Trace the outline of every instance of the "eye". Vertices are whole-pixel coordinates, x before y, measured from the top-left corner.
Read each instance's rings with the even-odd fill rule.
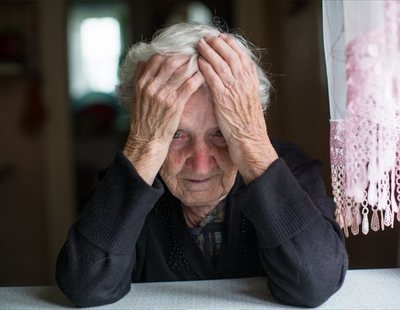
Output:
[[[223,134],[222,133],[219,129],[214,132],[214,136],[217,137],[223,138]]]
[[[211,135],[211,139],[212,143],[218,146],[225,146],[226,144],[225,138],[224,137],[222,133],[219,129],[216,129]]]
[[[170,145],[170,147],[175,148],[181,148],[187,145],[189,139],[188,134],[181,130],[177,130],[174,135]]]
[[[178,130],[179,131],[176,131],[173,137],[173,139],[177,139],[185,137],[184,136],[184,135],[182,131]]]

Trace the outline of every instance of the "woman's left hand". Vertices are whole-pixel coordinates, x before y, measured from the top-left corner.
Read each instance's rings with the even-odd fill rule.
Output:
[[[273,161],[277,159],[277,155],[270,141],[261,105],[259,93],[259,83],[256,65],[248,55],[243,47],[239,46],[234,38],[226,34],[222,34],[217,37],[207,37],[201,40],[198,45],[199,57],[198,64],[212,95],[215,113],[219,127],[228,145],[231,158],[247,184],[263,173]]]

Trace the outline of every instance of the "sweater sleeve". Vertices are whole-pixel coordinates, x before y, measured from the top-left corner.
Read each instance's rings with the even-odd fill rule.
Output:
[[[79,307],[93,306],[115,302],[124,296],[129,291],[131,284],[131,275],[135,264],[136,252],[135,247],[142,231],[147,216],[163,193],[163,189],[161,184],[157,179],[151,188],[140,177],[131,164],[119,151],[114,160],[108,168],[94,191],[81,216],[71,228],[66,241],[57,259],[56,276],[57,283],[66,296]]]
[[[334,203],[326,194],[320,175],[319,165],[315,161],[309,160],[303,162],[290,170],[284,160],[280,158],[269,167],[264,174],[239,191],[234,199],[239,205],[240,210],[252,223],[256,230],[259,241],[261,260],[268,278],[268,283],[273,296],[279,301],[291,305],[311,307],[316,307],[324,302],[342,286],[348,264],[348,259],[344,244],[343,234],[333,218],[334,210]]]

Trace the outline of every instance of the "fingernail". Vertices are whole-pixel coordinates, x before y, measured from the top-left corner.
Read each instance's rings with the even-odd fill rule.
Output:
[[[205,36],[204,37],[205,40],[209,40],[216,37],[215,35],[211,35],[209,34]]]

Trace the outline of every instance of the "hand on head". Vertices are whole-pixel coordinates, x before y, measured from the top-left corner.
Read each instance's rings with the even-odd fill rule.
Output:
[[[230,156],[247,183],[263,173],[266,169],[277,157],[269,139],[260,99],[259,90],[259,83],[256,65],[244,49],[231,35],[222,34],[218,36],[206,37],[198,42],[198,50],[200,55],[198,62],[199,68],[211,92],[214,104],[214,110],[219,127],[229,146]]]
[[[206,36],[200,40],[195,48],[198,54],[197,66],[192,64],[193,55],[189,56],[179,54],[172,56],[155,54],[146,62],[139,62],[137,66],[133,86],[135,96],[134,106],[131,110],[131,125],[129,137],[124,149],[124,153],[134,164],[139,173],[148,184],[152,184],[154,179],[167,157],[170,144],[179,126],[186,104],[194,93],[205,83],[208,87],[214,107],[214,113],[217,125],[225,138],[231,159],[247,183],[262,174],[265,170],[277,157],[268,136],[261,103],[257,67],[244,46],[239,45],[236,38],[226,33],[218,36]]]
[[[147,63],[138,62],[134,81],[135,107],[131,111],[131,123],[129,137],[124,149],[124,154],[133,162],[140,175],[148,184],[152,184],[167,154],[170,143],[177,129],[186,103],[192,95],[204,82],[203,75],[189,66],[190,57],[182,55],[168,56],[156,54],[151,57]]]

